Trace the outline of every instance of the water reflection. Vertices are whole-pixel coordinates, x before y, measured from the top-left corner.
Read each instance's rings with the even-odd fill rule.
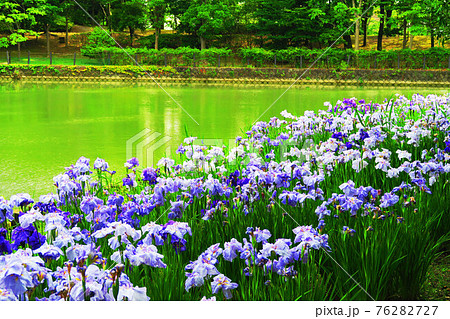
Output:
[[[27,192],[35,196],[52,191],[52,178],[82,156],[90,157],[92,162],[98,157],[104,157],[114,169],[123,173],[123,163],[126,159],[126,141],[145,129],[162,134],[141,152],[148,161],[150,148],[169,135],[170,141],[162,144],[152,156],[162,157],[169,146],[173,153],[187,134],[205,139],[220,139],[226,141],[244,134],[251,124],[284,92],[285,88],[238,87],[164,86],[167,90],[200,125],[198,125],[186,114],[160,89],[154,85],[94,84],[24,84],[15,82],[11,84],[0,83],[0,122],[0,155],[2,159],[0,169],[0,195],[8,197],[16,192]],[[405,88],[374,90],[376,89],[297,88],[291,90],[264,115],[264,120],[277,115],[284,109],[299,115],[306,110],[317,110],[323,107],[324,100],[334,102],[345,97],[354,97],[378,101],[397,93],[408,95],[417,92],[424,93],[444,93],[443,90],[424,89],[416,90]],[[137,143],[143,142],[148,135],[139,139]]]

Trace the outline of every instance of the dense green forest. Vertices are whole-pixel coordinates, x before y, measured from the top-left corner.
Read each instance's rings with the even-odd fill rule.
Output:
[[[133,46],[137,31],[155,30],[142,42],[145,46],[157,49],[181,46],[188,46],[203,49],[209,47],[227,48],[244,47],[259,47],[269,49],[285,49],[290,47],[323,48],[333,44],[338,38],[337,44],[343,44],[344,48],[357,50],[366,45],[366,39],[369,34],[378,36],[377,49],[383,50],[383,37],[396,36],[402,37],[403,48],[407,48],[414,36],[425,35],[431,38],[431,47],[442,45],[450,38],[450,0],[333,0],[123,0],[18,0],[14,1],[0,0],[0,47],[17,46],[20,51],[20,43],[27,40],[27,37],[44,33],[49,40],[49,32],[66,32],[66,38],[72,25],[97,26],[97,23],[110,32],[126,32],[129,39],[129,46]],[[161,35],[161,30],[174,30],[174,33]]]

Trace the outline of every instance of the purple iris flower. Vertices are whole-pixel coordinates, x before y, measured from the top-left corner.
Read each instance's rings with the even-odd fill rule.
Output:
[[[143,226],[141,229],[143,233],[147,233],[146,237],[144,238],[143,243],[149,245],[153,243],[153,239],[155,241],[155,245],[156,245],[160,246],[164,244],[164,240],[162,232],[163,228],[162,226],[153,222],[152,222]]]
[[[343,232],[344,234],[354,236],[352,235],[356,233],[356,231],[355,230],[350,228],[347,226],[343,226]]]
[[[195,272],[189,273],[187,272],[185,273],[187,278],[185,284],[185,290],[188,291],[189,291],[189,289],[195,286],[195,287],[199,287],[203,285],[204,283],[204,279],[206,275],[206,271],[205,269],[201,269],[201,272]]]
[[[33,287],[32,279],[30,275],[23,265],[18,263],[13,264],[8,266],[7,270],[0,279],[0,287],[2,287],[12,291],[16,296],[20,296],[28,290],[28,288]]]
[[[169,222],[164,225],[162,230],[161,231],[162,234],[169,234],[178,238],[181,239],[187,234],[191,235],[192,237],[192,232],[190,227],[189,227],[188,223],[183,222],[179,222],[172,220],[169,221]]]
[[[354,216],[356,213],[361,207],[363,203],[364,202],[355,197],[346,197],[346,199],[345,201],[341,206],[344,211],[348,211],[349,210],[351,211],[351,215]]]
[[[107,170],[109,166],[107,162],[103,159],[99,158],[98,157],[94,163],[94,169],[98,169],[102,171],[107,171]]]
[[[64,255],[64,252],[58,247],[44,243],[46,244],[42,245],[39,249],[33,251],[33,253],[38,254],[43,258],[46,259],[58,260],[61,255]]]
[[[204,252],[207,254],[215,258],[222,254],[223,250],[224,249],[220,248],[220,244],[218,243],[213,245],[212,245]]]
[[[7,218],[10,222],[11,221],[14,219],[13,214],[13,208],[11,204],[6,200],[2,197],[0,197],[0,224],[4,222]]]
[[[214,296],[210,298],[206,298],[206,296],[202,296],[204,297],[199,301],[216,301],[216,297]]]
[[[184,148],[183,144],[179,144],[181,145],[177,148],[176,153],[177,154],[184,154],[186,151],[185,146]]]
[[[18,301],[17,297],[14,294],[11,290],[3,288],[0,287],[0,301]]]
[[[13,195],[10,200],[11,205],[14,207],[24,207],[34,202],[30,195],[26,193],[18,193],[20,194]]]
[[[160,185],[156,185],[154,189],[154,190],[153,194],[152,194],[155,205],[160,206],[164,206],[165,200],[165,192],[164,188],[159,186]]]
[[[352,181],[350,180],[346,183],[344,183],[339,186],[339,188],[343,191],[345,195],[349,196],[353,196],[356,194],[355,183]]]
[[[382,208],[386,208],[395,205],[399,200],[399,196],[396,195],[391,193],[385,193],[382,197],[380,207]]]
[[[269,230],[265,229],[263,230],[259,230],[261,229],[257,227],[253,232],[253,235],[257,243],[258,242],[266,243],[268,238],[269,239],[272,236]]]
[[[336,132],[334,133],[333,133],[331,137],[337,140],[342,141],[343,141],[343,137],[346,137],[345,134],[344,134],[341,132]]]
[[[239,254],[242,250],[242,243],[241,243],[234,238],[232,238],[230,242],[225,242],[224,246],[225,248],[223,251],[223,258],[226,260],[231,262],[234,258],[238,257],[238,252]]]
[[[10,242],[7,240],[6,239],[6,233],[7,233],[6,229],[2,228],[0,228],[0,255],[3,255],[4,253],[9,254],[13,253],[12,252],[12,250]]]
[[[120,207],[122,204],[124,200],[124,198],[122,195],[113,193],[115,194],[113,194],[109,195],[107,202],[108,207],[109,206],[114,205],[117,207]]]
[[[139,162],[137,158],[134,157],[130,159],[125,162],[124,165],[127,169],[134,169],[138,167],[139,166]]]
[[[445,141],[446,148],[445,146],[444,151],[444,152],[449,153],[450,153],[450,141]]]
[[[34,226],[32,224],[26,228],[22,228],[21,226],[16,227],[12,232],[11,236],[11,240],[14,242],[12,247],[15,251],[21,246],[25,246],[27,243],[34,250],[39,248],[41,246],[46,242],[46,238],[38,232]]]
[[[367,138],[369,138],[369,134],[365,131],[362,129],[360,129],[360,140],[363,141]]]
[[[182,201],[176,201],[174,202],[170,201],[171,205],[170,211],[168,215],[168,219],[182,218],[182,214],[186,208],[187,208],[188,204],[181,200]]]
[[[247,240],[245,237],[243,240],[243,244],[242,249],[240,252],[240,257],[241,259],[250,260],[250,257],[255,255],[255,251],[251,242],[247,241]]]
[[[322,219],[320,219],[318,224],[317,229],[318,231],[322,231],[325,227],[325,221]]]
[[[145,181],[149,182],[150,185],[153,185],[157,183],[157,181],[159,169],[149,168],[145,168],[142,173],[142,180]]]
[[[92,211],[100,205],[102,205],[104,204],[103,200],[100,199],[94,196],[93,196],[87,195],[89,196],[84,196],[82,201],[80,205],[80,209],[87,215],[91,213],[92,213]]]
[[[134,178],[133,174],[128,174],[127,177],[123,178],[123,186],[136,187],[137,185],[136,181],[135,180],[135,176]]]
[[[221,289],[226,299],[231,299],[232,295],[231,290],[237,288],[239,284],[235,283],[232,283],[230,279],[224,275],[222,274],[218,274],[220,275],[215,276],[212,283],[211,284],[212,292],[213,294],[217,294]]]
[[[321,205],[316,208],[315,212],[320,220],[323,219],[324,216],[329,216],[331,213],[331,211],[327,209],[326,202],[325,202],[321,204]]]
[[[130,245],[127,246],[127,249],[124,254],[130,261],[132,265],[137,266],[144,264],[152,267],[159,268],[166,268],[166,264],[162,262],[163,255],[158,253],[156,246],[152,245],[141,244],[135,248]]]
[[[280,173],[275,176],[275,183],[278,188],[283,187],[288,188],[290,185],[290,181],[289,183],[290,177],[290,175],[286,173]]]
[[[404,192],[402,191],[407,190],[411,188],[411,185],[402,181],[402,183],[398,186],[393,188],[391,192],[392,193],[397,193],[399,191]]]

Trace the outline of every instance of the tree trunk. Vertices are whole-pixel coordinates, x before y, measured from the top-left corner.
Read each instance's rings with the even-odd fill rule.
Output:
[[[386,9],[386,17],[385,21],[386,27],[386,32],[385,32],[387,36],[392,36],[391,24],[389,22],[392,16],[392,9]]]
[[[206,48],[206,43],[205,39],[201,36],[200,35],[201,50],[207,49]]]
[[[112,24],[110,20],[111,20],[111,14],[112,16],[111,7],[111,3],[109,3],[108,6],[108,12],[109,16],[108,21],[108,25],[110,34],[112,34]]]
[[[358,11],[355,14],[356,21],[355,22],[355,51],[358,51],[359,49],[359,43],[360,25],[360,12],[362,1],[363,0],[359,0],[358,7],[357,6]],[[352,0],[353,7],[355,7],[355,0]]]
[[[410,32],[410,36],[409,49],[413,50],[411,49],[413,49],[413,44],[414,34],[413,36]]]
[[[384,8],[384,4],[381,3],[380,6],[380,15],[379,13],[380,20],[380,24],[378,33],[377,46],[377,50],[380,51],[382,50],[382,42],[384,26],[384,12],[385,14]]]
[[[431,29],[431,35],[430,33],[431,43],[431,48],[434,48],[435,44],[434,37],[434,31],[435,30]]]
[[[20,62],[21,48],[21,42],[18,42],[17,44],[18,48],[18,52],[19,60]],[[19,23],[16,23],[16,29],[19,30],[21,29],[21,27]]]
[[[367,45],[367,26],[368,18],[363,18],[365,19],[362,19],[363,38],[363,43],[362,47],[366,47]]]
[[[155,50],[159,50],[159,36],[161,31],[160,28],[155,28]]]
[[[66,25],[65,40],[65,46],[68,47],[69,45],[69,30],[68,26],[69,26],[68,18],[67,16],[65,17],[66,21]]]
[[[405,49],[407,45],[407,24],[406,17],[403,21],[403,42],[402,49]]]
[[[46,35],[47,51],[47,56],[50,56],[50,36],[49,32],[50,28],[50,26],[47,22],[46,27]]]
[[[347,49],[352,49],[352,45],[351,36],[349,34],[345,34],[343,37],[344,41],[345,39],[344,48]]]
[[[130,40],[130,47],[133,47],[133,42],[134,32],[135,32],[134,28],[130,27],[129,26]]]

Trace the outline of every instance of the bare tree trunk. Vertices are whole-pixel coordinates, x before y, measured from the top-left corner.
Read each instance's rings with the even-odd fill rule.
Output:
[[[363,18],[362,20],[363,36],[363,43],[362,47],[366,47],[367,45],[367,26],[368,18]]]
[[[49,35],[50,26],[47,22],[46,25],[46,34],[47,50],[47,56],[50,56],[50,33]]]
[[[434,31],[435,30],[431,29],[431,35],[430,33],[431,43],[431,48],[434,48],[435,44],[434,37]]]
[[[345,34],[343,37],[344,41],[345,41],[344,46],[345,49],[352,49],[352,45],[351,36],[349,34]]]
[[[360,15],[360,11],[362,3],[362,0],[359,0],[358,7],[356,8],[359,10],[355,14],[356,21],[355,22],[355,51],[358,51],[359,49],[359,45],[360,27],[360,20],[361,16]],[[355,4],[355,0],[352,0],[352,4],[356,9]]]
[[[20,62],[21,48],[21,42],[18,42],[17,44],[18,48],[18,52],[19,60]],[[20,26],[17,22],[16,25],[17,30],[20,30]]]
[[[130,27],[129,26],[130,40],[130,47],[133,47],[133,40],[134,32],[135,32],[134,28]]]
[[[204,38],[200,36],[201,50],[207,49],[206,48],[206,42]]]
[[[405,18],[403,21],[403,42],[402,49],[405,49],[407,45],[407,22]]]
[[[413,44],[414,34],[413,36],[410,32],[410,36],[409,49],[413,50],[411,49],[413,49]]]
[[[65,42],[65,46],[68,47],[69,45],[69,31],[68,24],[69,26],[68,18],[67,16],[65,17],[66,21],[66,27]]]
[[[112,22],[111,24],[110,19],[112,14],[111,9],[111,5],[109,2],[108,7],[108,14],[109,12],[108,25],[110,34],[112,34]]]
[[[159,50],[159,36],[161,31],[160,28],[155,28],[155,50]]]
[[[377,50],[380,51],[382,50],[382,43],[384,24],[384,15],[385,11],[384,4],[380,3],[380,15],[379,13],[380,20],[380,24],[378,33],[377,46]]]
[[[393,10],[389,8],[389,5],[387,10],[386,8],[386,17],[385,21],[386,27],[386,35],[389,36],[387,37],[392,36],[392,26],[390,22],[389,24],[390,18],[391,20]]]

